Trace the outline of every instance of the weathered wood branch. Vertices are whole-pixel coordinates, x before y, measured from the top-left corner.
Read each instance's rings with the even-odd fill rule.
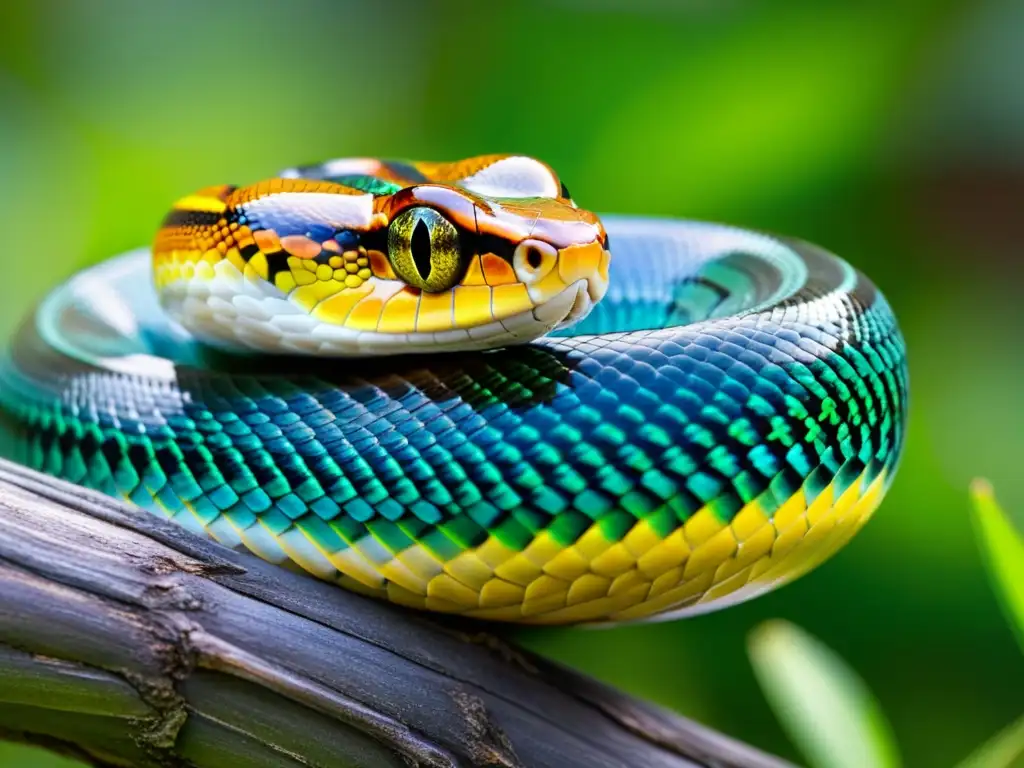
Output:
[[[103,766],[522,766],[779,768],[784,763],[676,715],[641,702],[505,642],[491,627],[446,621],[388,606],[224,547],[100,495],[0,461],[0,738],[39,743]]]

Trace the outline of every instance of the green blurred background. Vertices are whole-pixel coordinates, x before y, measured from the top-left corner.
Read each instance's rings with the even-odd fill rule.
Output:
[[[447,159],[495,151],[529,153],[554,164],[582,204],[598,211],[653,213],[716,220],[802,236],[841,253],[877,280],[900,316],[911,354],[912,408],[907,452],[894,486],[873,523],[840,555],[798,583],[745,605],[688,621],[597,631],[523,631],[521,640],[545,653],[771,751],[797,759],[758,691],[745,655],[745,634],[764,618],[784,616],[822,638],[862,673],[891,717],[908,766],[949,766],[1024,710],[1024,664],[987,585],[967,517],[966,485],[975,474],[991,477],[1005,506],[1024,521],[1024,410],[1022,406],[1024,287],[1024,4],[1018,0],[866,2],[715,0],[563,0],[545,3],[397,2],[136,2],[21,0],[0,9],[0,230],[4,237],[4,278],[0,284],[0,329],[5,335],[34,299],[74,270],[148,240],[172,199],[209,183],[252,181],[292,164],[348,154]],[[65,764],[57,758],[0,744],[0,765],[37,766]]]

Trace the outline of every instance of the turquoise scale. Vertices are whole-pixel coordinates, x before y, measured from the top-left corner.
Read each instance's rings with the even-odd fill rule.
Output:
[[[149,287],[145,253],[96,267],[57,290],[21,328],[0,371],[0,405],[16,438],[11,454],[24,464],[130,501],[236,546],[247,543],[264,556],[286,562],[289,542],[307,542],[340,567],[332,577],[347,586],[416,606],[474,614],[474,606],[455,603],[450,582],[443,597],[432,596],[426,575],[421,595],[409,583],[373,582],[344,571],[345,552],[356,548],[361,563],[372,567],[419,562],[483,596],[451,562],[477,552],[528,553],[541,537],[565,549],[585,547],[596,529],[609,545],[630,540],[640,523],[657,546],[702,514],[710,526],[729,526],[754,503],[769,522],[799,492],[810,506],[826,489],[837,499],[856,483],[865,492],[877,478],[887,487],[899,458],[906,412],[907,376],[903,341],[885,299],[864,276],[817,248],[723,227],[683,222],[606,217],[613,255],[610,293],[580,325],[524,347],[486,353],[350,362],[235,357],[200,348],[166,324]],[[104,317],[111,309],[91,302],[87,286],[94,280],[110,281],[138,329],[126,336]],[[569,611],[481,613],[482,617],[515,620],[616,620],[623,608]],[[657,610],[668,615],[701,600],[710,587]],[[512,589],[532,588],[503,577],[498,563],[491,578]]]

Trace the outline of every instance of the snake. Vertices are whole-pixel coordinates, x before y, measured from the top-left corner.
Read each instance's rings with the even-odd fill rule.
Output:
[[[5,427],[4,455],[29,467],[121,499],[226,545],[399,606],[489,621],[601,625],[675,618],[731,606],[790,582],[833,555],[870,519],[891,484],[902,450],[908,402],[906,349],[893,312],[879,288],[848,263],[811,243],[727,225],[653,216],[598,215],[579,206],[551,166],[529,156],[505,154],[440,163],[348,157],[290,169],[257,184],[209,186],[174,203],[150,246],[102,261],[65,279],[25,316],[0,362],[0,407]]]

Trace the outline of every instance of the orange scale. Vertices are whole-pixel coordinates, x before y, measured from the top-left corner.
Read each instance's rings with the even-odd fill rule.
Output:
[[[559,254],[558,269],[560,275],[567,285],[572,283],[599,270],[605,252],[596,242],[591,244],[575,244],[562,249]]]
[[[506,156],[503,155],[493,154],[495,155],[487,155],[451,162],[436,163],[424,162],[415,163],[414,167],[434,182],[458,181],[474,174]]]
[[[396,276],[393,271],[386,257],[382,252],[374,250],[369,250],[367,254],[373,275],[379,278],[389,280],[395,280]]]
[[[471,261],[463,278],[460,284],[464,286],[482,286],[486,284],[479,256],[474,256]]]
[[[518,282],[515,273],[511,265],[503,259],[491,253],[485,253],[480,258],[482,269],[487,285],[495,286]]]
[[[258,248],[265,253],[271,253],[281,250],[281,243],[276,233],[271,230],[264,229],[254,231],[252,234],[253,239]]]
[[[303,235],[289,235],[280,239],[281,246],[290,254],[299,258],[306,259],[311,259],[316,257],[321,251],[321,244]]]
[[[385,305],[384,301],[373,296],[369,296],[356,304],[348,315],[345,321],[346,327],[356,330],[367,331],[377,331],[380,317]]]

